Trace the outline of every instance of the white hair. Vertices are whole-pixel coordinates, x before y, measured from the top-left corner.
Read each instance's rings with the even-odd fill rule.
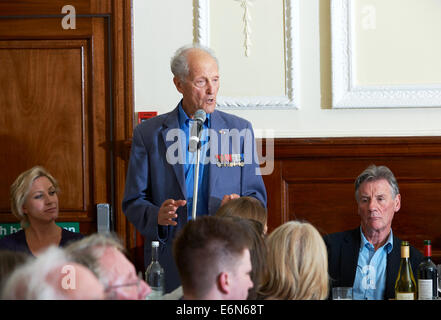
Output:
[[[174,76],[178,78],[182,81],[185,81],[189,73],[189,65],[187,59],[187,55],[190,50],[197,49],[201,50],[209,54],[215,61],[219,68],[219,63],[217,58],[215,55],[213,50],[207,47],[200,44],[195,43],[180,47],[175,53],[171,59],[170,67],[172,72]]]
[[[105,287],[110,286],[110,281],[107,270],[101,266],[99,261],[107,248],[114,248],[124,254],[125,249],[117,235],[112,233],[104,234],[96,233],[73,242],[66,246],[65,250],[74,261],[88,268],[98,279]]]
[[[23,265],[16,269],[5,282],[1,296],[2,299],[11,300],[64,300],[69,298],[61,293],[59,290],[56,290],[50,280],[50,274],[58,267],[69,264],[69,260],[67,254],[61,249],[55,246],[51,246],[36,258],[28,261]]]

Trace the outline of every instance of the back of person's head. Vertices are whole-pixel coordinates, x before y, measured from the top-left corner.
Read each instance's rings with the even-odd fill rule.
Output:
[[[400,193],[397,181],[393,173],[388,167],[384,166],[377,166],[373,164],[368,167],[356,178],[355,183],[355,196],[358,203],[359,198],[358,191],[362,183],[366,182],[382,180],[386,180],[389,184],[391,188],[391,193],[393,197],[394,197]]]
[[[2,287],[4,283],[8,278],[11,273],[17,268],[25,263],[27,259],[31,259],[34,257],[23,252],[17,251],[4,250],[0,250],[0,293]]]
[[[264,231],[266,234],[267,224],[267,210],[258,199],[248,196],[245,196],[230,200],[220,207],[216,212],[216,216],[236,216],[248,219],[252,219],[258,221],[262,224]]]
[[[217,283],[217,279],[221,273],[227,272],[234,273],[239,262],[243,256],[245,251],[249,252],[251,245],[249,236],[242,225],[231,220],[220,217],[212,216],[204,216],[193,220],[189,221],[178,234],[173,243],[173,254],[179,273],[183,287],[184,297],[191,296],[196,299],[208,299],[207,296]]]
[[[54,187],[56,192],[59,192],[59,188],[58,183],[56,180],[47,170],[40,166],[34,166],[34,167],[21,173],[12,184],[10,188],[11,202],[11,210],[13,214],[16,218],[20,220],[21,225],[24,229],[29,223],[27,216],[23,212],[22,208],[31,187],[33,183],[37,178],[42,177],[47,177],[51,182]]]
[[[95,233],[75,242],[70,243],[65,249],[74,261],[83,265],[90,269],[104,286],[107,294],[107,299],[144,299],[151,291],[150,287],[141,279],[137,276],[135,268],[133,264],[125,255],[125,249],[118,237],[114,234],[110,233],[106,234]]]
[[[251,240],[250,255],[251,262],[252,266],[251,278],[254,284],[252,288],[249,289],[248,296],[248,300],[257,300],[257,293],[256,291],[263,279],[267,264],[267,251],[266,244],[262,236],[263,232],[263,228],[262,224],[258,221],[251,219],[243,218],[235,216],[225,216],[224,219],[230,219],[234,222],[242,225],[244,229],[248,234]]]
[[[29,260],[13,272],[5,283],[2,293],[2,299],[15,300],[41,300],[102,299],[104,298],[104,288],[92,272],[83,266],[71,261],[66,253],[61,248],[54,246],[50,246],[40,255],[34,259]]]
[[[258,291],[264,297],[270,299],[297,300],[322,300],[327,298],[328,294],[328,269],[327,250],[324,242],[320,234],[315,227],[306,222],[290,221],[283,224],[270,233],[267,239],[268,255],[268,264],[262,285]]]

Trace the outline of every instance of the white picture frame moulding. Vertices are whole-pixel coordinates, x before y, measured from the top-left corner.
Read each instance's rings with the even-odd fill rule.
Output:
[[[353,46],[355,34],[353,26],[351,22],[353,19],[352,0],[331,0],[331,13],[332,69],[332,108],[394,108],[417,107],[441,107],[441,85],[437,84],[431,84],[423,85],[419,84],[387,85],[376,86],[372,85],[366,86],[356,85],[354,79],[354,71],[353,58],[354,48]]]
[[[299,49],[298,51],[299,41],[299,0],[284,0],[284,34],[285,78],[286,88],[284,96],[245,96],[239,97],[217,96],[217,106],[221,109],[267,109],[271,108],[280,109],[299,109],[300,77]],[[194,18],[193,25],[194,42],[206,46],[210,47],[210,9],[209,0],[193,0],[193,14]]]

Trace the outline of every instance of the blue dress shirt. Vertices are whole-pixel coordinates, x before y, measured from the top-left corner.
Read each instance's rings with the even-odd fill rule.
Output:
[[[179,104],[179,121],[180,129],[185,132],[185,140],[184,138],[182,147],[186,155],[184,167],[187,201],[187,208],[188,220],[191,220],[192,216],[194,179],[194,175],[196,158],[196,152],[189,152],[188,147],[190,135],[190,129],[195,122],[189,118],[183,109],[181,100]],[[206,162],[205,158],[210,156],[207,154],[208,142],[208,130],[211,126],[211,115],[207,113],[206,121],[204,122],[200,139],[201,143],[200,162],[199,169],[198,193],[196,215],[208,215],[208,172],[209,164],[203,164]]]
[[[386,281],[386,275],[387,255],[393,250],[393,238],[392,229],[386,243],[375,251],[373,245],[367,241],[360,226],[361,241],[355,279],[353,286],[353,300],[382,300],[384,296]]]

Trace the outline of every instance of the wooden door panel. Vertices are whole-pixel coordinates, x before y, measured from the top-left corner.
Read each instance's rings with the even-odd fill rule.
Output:
[[[37,164],[44,165],[59,181],[61,186],[60,201],[63,205],[64,210],[85,211],[86,203],[83,185],[85,156],[83,148],[83,133],[85,124],[82,83],[83,74],[81,65],[84,42],[79,41],[77,48],[63,48],[63,42],[52,43],[48,41],[30,41],[20,42],[0,41],[0,62],[4,67],[0,74],[0,84],[5,90],[0,93],[0,104],[8,110],[0,120],[0,132],[6,143],[0,150],[4,154],[0,160],[1,167],[5,168],[10,160],[14,158],[15,168],[29,168]],[[0,194],[7,194],[10,185],[19,173],[15,170],[7,170],[4,184],[0,185]],[[9,202],[3,197],[0,201],[1,212],[9,212]],[[11,78],[11,73],[21,76]],[[7,143],[16,140],[14,144]]]
[[[109,3],[105,0],[73,0],[69,1],[61,0],[23,0],[19,1],[15,0],[2,0],[0,3],[0,13],[6,13],[9,15],[24,15],[47,14],[60,14],[63,7],[68,4],[73,5],[78,13],[88,13],[92,6],[96,7],[97,5],[90,2],[96,2]]]
[[[112,1],[108,0],[72,0],[68,1],[64,0],[23,0],[19,1],[15,0],[0,0],[0,13],[6,13],[9,15],[33,15],[37,14],[54,15],[58,15],[62,13],[62,8],[66,5],[70,5],[74,6],[77,14],[107,14],[112,13]],[[126,1],[116,0],[126,5]],[[131,4],[130,0],[127,4]]]
[[[61,190],[60,197],[60,221],[81,221],[81,231],[92,232],[96,229],[96,203],[111,202],[110,190],[109,155],[111,149],[109,135],[110,120],[109,105],[107,43],[105,18],[84,18],[73,33],[64,32],[56,18],[52,19],[25,19],[20,29],[15,29],[12,37],[9,27],[20,23],[12,19],[0,20],[0,40],[0,52],[0,65],[4,66],[0,71],[0,86],[5,89],[0,92],[0,104],[5,111],[0,115],[0,168],[4,182],[0,187],[0,194],[9,194],[9,186],[20,172],[38,164],[47,168],[59,182]],[[0,196],[0,221],[15,221],[10,212],[9,198]],[[9,40],[13,38],[21,40]]]
[[[121,208],[121,203],[124,190],[128,158],[127,143],[133,132],[132,12],[132,0],[74,0],[67,2],[59,0],[1,0],[0,5],[0,40],[3,46],[0,50],[4,59],[13,47],[5,41],[20,42],[19,48],[47,50],[48,54],[32,72],[20,65],[21,75],[12,70],[18,66],[8,66],[7,72],[0,64],[1,81],[11,81],[15,87],[28,87],[31,80],[38,83],[29,85],[37,88],[36,97],[49,105],[45,107],[47,119],[42,115],[33,115],[32,119],[45,119],[47,125],[56,123],[56,136],[46,141],[43,149],[52,151],[50,156],[36,148],[30,153],[29,144],[39,133],[28,122],[30,115],[23,117],[23,111],[40,112],[29,102],[14,94],[0,90],[0,122],[8,124],[0,129],[0,147],[2,166],[0,170],[1,185],[0,204],[0,223],[15,221],[8,211],[9,185],[18,173],[46,157],[48,162],[44,163],[60,182],[62,193],[60,197],[61,214],[60,221],[81,221],[81,232],[87,234],[96,231],[96,203],[107,202],[112,205],[114,228],[130,251],[135,242],[133,226],[127,222]],[[76,29],[63,29],[62,20],[65,16],[61,9],[66,5],[74,6],[76,13]],[[18,64],[41,60],[34,51],[20,58],[11,52]],[[81,104],[81,115],[52,109],[57,105],[69,104],[68,110],[78,112],[78,100]],[[12,101],[26,105],[10,113]],[[16,135],[19,130],[31,135],[24,138]],[[58,61],[57,54],[68,61],[66,65]],[[42,89],[44,81],[49,84],[46,91]],[[48,76],[43,79],[38,78],[40,74]],[[14,127],[23,128],[12,133]],[[50,129],[40,125],[45,132]],[[21,155],[12,157],[11,152]],[[59,115],[64,118],[54,120]],[[49,165],[54,160],[58,163]],[[77,88],[83,91],[78,94]]]
[[[91,44],[93,49],[92,54],[94,58],[91,66],[90,81],[93,85],[85,87],[90,93],[88,96],[93,107],[90,110],[90,116],[93,122],[90,132],[93,136],[89,144],[92,167],[90,169],[90,178],[94,180],[89,183],[94,187],[89,191],[94,200],[90,205],[94,206],[98,203],[111,203],[111,170],[109,161],[113,148],[110,133],[110,127],[112,123],[112,117],[110,109],[111,95],[108,84],[108,77],[111,70],[107,54],[107,24],[105,19],[101,18],[91,18],[93,38]],[[95,208],[89,208],[90,211]]]

